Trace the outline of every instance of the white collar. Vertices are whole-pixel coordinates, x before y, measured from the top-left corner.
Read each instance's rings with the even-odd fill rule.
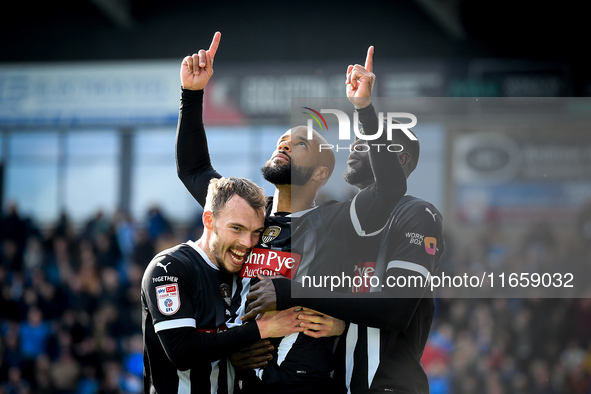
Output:
[[[314,206],[314,207],[301,211],[293,213],[289,214],[291,215],[286,215],[289,217],[293,217],[295,218],[300,217],[313,210],[317,208],[317,206]]]
[[[190,240],[185,243],[190,246],[198,252],[208,265],[214,269],[219,271],[219,268],[211,262],[211,261],[205,252],[198,245],[195,241]]]

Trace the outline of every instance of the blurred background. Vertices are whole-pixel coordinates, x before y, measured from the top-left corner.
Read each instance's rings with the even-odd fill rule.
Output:
[[[142,351],[139,293],[144,268],[156,252],[201,234],[200,209],[176,177],[174,143],[180,88],[178,69],[183,57],[209,45],[215,30],[223,32],[215,63],[216,72],[206,90],[204,114],[213,164],[221,174],[249,177],[272,193],[258,170],[274,149],[276,138],[289,127],[291,97],[342,97],[346,65],[364,62],[367,46],[375,45],[376,96],[416,98],[560,98],[567,108],[561,123],[531,121],[516,126],[503,119],[479,118],[477,122],[431,120],[416,127],[422,146],[420,165],[409,180],[409,193],[433,202],[445,217],[447,246],[441,269],[450,274],[515,269],[529,273],[565,266],[580,278],[588,278],[591,249],[591,140],[588,121],[573,121],[574,114],[589,113],[591,89],[585,13],[578,2],[426,0],[311,2],[203,2],[184,0],[81,0],[47,2],[35,1],[6,3],[0,17],[0,200],[2,208],[0,270],[0,393],[136,393],[141,391]],[[591,393],[591,299],[587,298],[456,298],[450,295],[438,299],[434,326],[422,361],[431,381],[431,393]],[[320,199],[333,198],[338,185],[327,189]],[[341,182],[337,171],[332,181]]]

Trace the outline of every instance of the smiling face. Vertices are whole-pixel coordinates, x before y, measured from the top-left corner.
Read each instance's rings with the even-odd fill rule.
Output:
[[[256,210],[249,205],[247,201],[238,195],[234,195],[218,213],[215,218],[210,211],[204,213],[204,225],[212,230],[212,235],[209,241],[209,255],[213,263],[221,270],[230,273],[238,273],[252,249],[257,243],[264,228],[264,208]]]

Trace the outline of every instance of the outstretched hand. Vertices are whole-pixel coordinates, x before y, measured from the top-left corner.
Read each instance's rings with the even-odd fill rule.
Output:
[[[368,106],[371,102],[371,96],[375,80],[375,74],[373,74],[373,60],[374,46],[369,46],[364,67],[358,64],[347,66],[346,90],[347,96],[356,108],[363,108]]]
[[[221,38],[221,32],[216,32],[213,37],[211,44],[208,50],[201,49],[198,53],[185,57],[182,62],[180,72],[181,84],[183,88],[191,90],[202,90],[207,84],[213,73],[213,66],[214,58],[218,48]]]

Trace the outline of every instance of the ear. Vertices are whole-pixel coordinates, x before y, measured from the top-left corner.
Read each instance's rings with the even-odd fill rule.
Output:
[[[312,177],[313,179],[314,180],[323,184],[328,180],[329,175],[329,171],[327,167],[324,166],[320,166],[315,169]]]
[[[405,152],[402,152],[398,154],[399,158],[399,160],[402,166],[406,165],[410,160],[410,156],[409,153]]]
[[[213,214],[211,211],[207,210],[205,212],[204,210],[202,217],[202,221],[204,226],[207,230],[212,231],[213,229],[213,225],[214,219]]]

